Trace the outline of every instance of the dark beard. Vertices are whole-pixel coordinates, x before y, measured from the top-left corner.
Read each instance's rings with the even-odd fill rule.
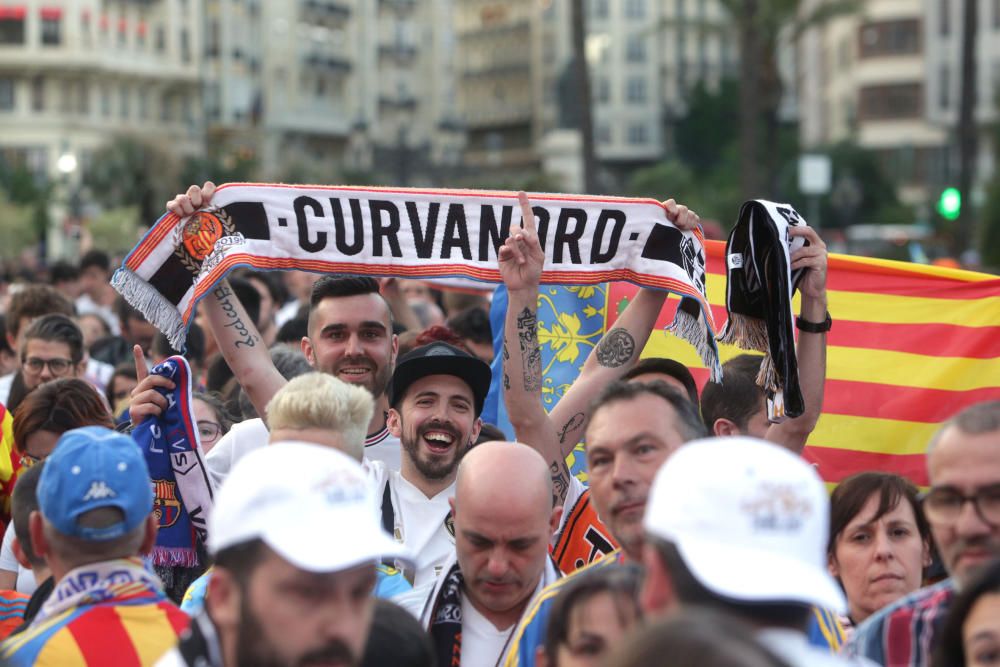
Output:
[[[323,648],[312,650],[301,656],[293,663],[282,662],[274,653],[265,638],[264,629],[250,610],[245,593],[241,600],[240,620],[237,630],[237,667],[297,667],[313,661],[339,661],[352,666],[358,665],[358,659],[346,644],[336,639],[332,639]]]
[[[405,425],[401,414],[399,419],[402,432],[400,440],[404,451],[421,475],[427,479],[436,481],[445,479],[454,473],[469,447],[457,444],[453,459],[447,463],[430,462],[423,460],[419,457],[419,441],[423,433],[429,430],[443,430],[453,435],[455,442],[460,443],[462,438],[460,433],[453,426],[434,421],[428,422],[421,427],[412,439],[407,438]]]

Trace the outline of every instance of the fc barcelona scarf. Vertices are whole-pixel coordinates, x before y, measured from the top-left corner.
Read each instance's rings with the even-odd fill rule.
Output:
[[[431,190],[247,184],[228,184],[218,187],[210,206],[183,220],[170,212],[158,220],[115,274],[111,285],[166,335],[175,349],[181,349],[196,303],[236,267],[421,278],[468,278],[487,283],[501,283],[497,262],[498,249],[521,221],[516,192]],[[706,301],[703,241],[700,231],[680,231],[667,219],[665,206],[656,200],[570,195],[531,195],[540,241],[547,257],[541,283],[590,285],[619,279],[675,293],[682,298],[671,330],[694,345],[715,378],[720,376],[712,315]]]
[[[719,336],[719,342],[738,346],[743,349],[764,352],[764,358],[756,383],[766,391],[769,421],[775,423],[801,415],[804,411],[804,401],[799,384],[794,342],[792,296],[805,270],[791,271],[790,254],[805,245],[806,241],[800,237],[791,238],[787,233],[788,227],[806,223],[791,206],[763,200],[751,200],[743,204],[738,220],[727,241],[727,288],[726,301],[728,319]]]
[[[171,379],[175,385],[174,391],[156,388],[167,400],[168,406],[159,417],[148,417],[133,430],[132,435],[144,452],[154,489],[154,515],[158,520],[159,530],[152,556],[154,565],[194,567],[198,565],[196,539],[204,543],[207,539],[206,516],[211,509],[214,489],[204,464],[192,403],[190,367],[184,357],[172,356],[153,368],[151,372]]]

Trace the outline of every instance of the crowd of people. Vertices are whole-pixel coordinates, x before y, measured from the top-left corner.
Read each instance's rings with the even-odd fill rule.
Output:
[[[671,359],[639,358],[666,300],[663,292],[643,288],[604,335],[554,409],[545,411],[537,306],[544,259],[527,197],[521,196],[522,220],[499,250],[499,268],[509,300],[502,332],[490,330],[489,296],[444,291],[414,280],[300,273],[236,272],[202,299],[182,356],[191,377],[163,372],[163,361],[180,353],[110,287],[111,259],[98,249],[51,269],[50,281],[10,284],[2,317],[0,505],[6,527],[0,554],[0,665],[152,665],[202,667],[344,665],[417,667],[714,665],[739,667],[827,665],[944,666],[1000,664],[1000,400],[970,405],[939,426],[927,447],[927,490],[890,471],[862,472],[841,481],[831,493],[801,452],[822,411],[828,335],[826,247],[806,225],[789,230],[810,243],[791,255],[792,269],[803,269],[796,355],[806,410],[796,418],[770,424],[758,377],[763,356],[742,354],[724,364],[723,382],[698,386],[688,368]],[[161,539],[186,510],[182,491],[167,491],[138,440],[161,429],[180,402],[189,406],[193,444],[212,501],[208,517],[189,516],[192,556]],[[214,186],[207,182],[171,199],[167,208],[183,218],[211,202]],[[491,385],[501,387],[513,434],[481,419]],[[671,200],[664,205],[677,228],[692,229],[698,215]],[[587,484],[570,473],[566,460],[584,442]]]

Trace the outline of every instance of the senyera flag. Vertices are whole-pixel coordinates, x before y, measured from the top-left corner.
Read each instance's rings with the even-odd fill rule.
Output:
[[[833,483],[865,469],[900,473],[921,486],[928,484],[924,451],[938,424],[970,404],[1000,398],[1000,278],[986,274],[885,260],[831,254],[828,267],[828,300],[834,324],[828,336],[827,375],[822,416],[807,443],[805,458],[818,464],[822,478]],[[663,321],[669,321],[674,301],[661,314],[662,322],[644,351],[644,356],[668,356],[688,365],[701,387],[709,376],[696,355],[661,330]],[[724,244],[706,241],[707,267],[706,293],[717,321],[725,321]],[[608,327],[636,289],[620,282],[609,287]],[[720,345],[721,359],[726,360],[743,351]]]
[[[817,464],[822,478],[831,484],[863,469],[901,473],[922,487],[927,484],[925,449],[938,425],[964,407],[985,400],[1000,399],[1000,278],[980,273],[860,257],[830,255],[828,277],[829,309],[835,323],[828,337],[827,376],[823,413],[808,441],[804,457]],[[572,382],[589,353],[636,293],[637,288],[624,282],[587,287],[542,287],[538,314],[544,371],[543,399],[549,411]],[[672,357],[690,368],[701,389],[709,374],[691,347],[663,330],[673,317],[677,300],[669,300],[642,356]],[[725,322],[724,243],[706,240],[707,296],[716,322]],[[505,417],[501,400],[488,401],[484,418],[495,416],[502,427]],[[568,459],[574,473],[586,480],[583,458],[578,452]],[[719,346],[722,361],[743,352],[727,346]],[[502,317],[490,316],[502,332]]]

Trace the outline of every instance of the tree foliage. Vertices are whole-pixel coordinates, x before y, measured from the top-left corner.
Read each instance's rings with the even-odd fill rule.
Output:
[[[177,190],[178,166],[174,157],[153,145],[133,137],[118,137],[95,153],[90,165],[83,175],[83,182],[89,188],[91,196],[105,208],[112,209],[133,206],[137,207],[141,221],[145,224],[151,224],[164,212],[164,204]]]

